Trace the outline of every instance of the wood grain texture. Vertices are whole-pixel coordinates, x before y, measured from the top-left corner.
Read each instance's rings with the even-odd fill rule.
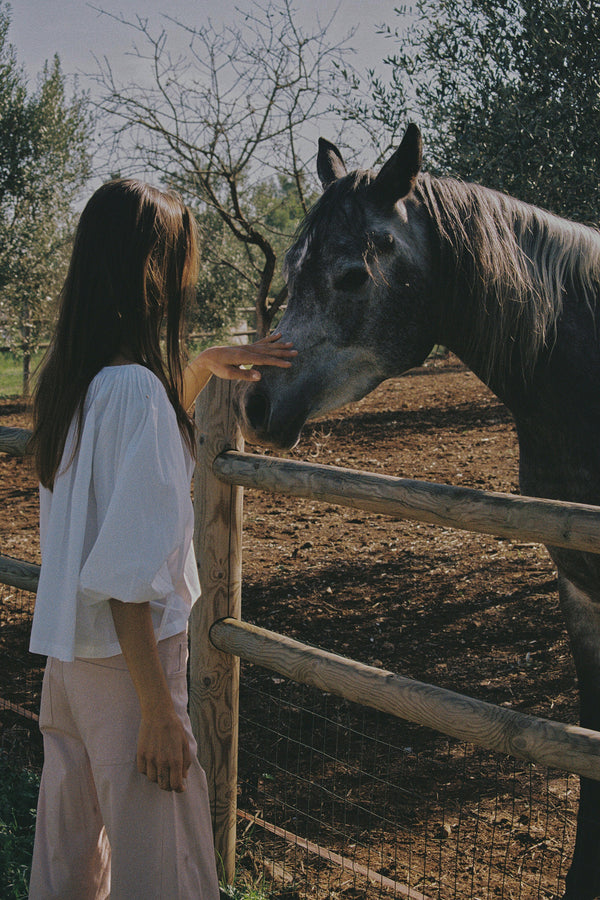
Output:
[[[214,645],[239,656],[246,661],[266,667],[293,680],[433,729],[444,734],[528,761],[600,780],[600,733],[520,713],[353,661],[237,620],[225,619],[213,624],[209,635]]]
[[[0,583],[8,585],[22,590],[26,590],[35,593],[37,590],[40,569],[39,565],[15,559],[10,557],[0,556]]]
[[[214,459],[213,469],[217,476],[225,482],[386,514],[396,518],[409,519],[469,531],[493,534],[503,537],[592,552],[600,552],[600,507],[497,493],[368,473],[354,470],[244,453],[227,452]]]
[[[5,452],[12,456],[25,456],[28,452],[27,445],[31,434],[30,430],[25,429],[0,426],[0,451]]]
[[[212,459],[226,448],[242,446],[242,440],[230,406],[231,383],[213,378],[200,395],[196,407],[197,439],[197,464],[194,478],[195,544],[202,595],[193,609],[190,624],[191,646],[190,671],[190,714],[198,748],[199,759],[207,775],[212,811],[219,876],[232,884],[235,868],[239,671],[239,658],[215,649],[209,639],[209,628],[214,621],[225,616],[239,617],[241,609],[241,562],[242,488],[223,484],[212,473]]]

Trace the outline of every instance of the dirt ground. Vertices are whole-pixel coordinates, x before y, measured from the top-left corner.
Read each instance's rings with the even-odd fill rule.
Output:
[[[558,606],[556,574],[545,550],[540,546],[408,522],[307,501],[290,500],[265,493],[246,491],[244,501],[243,617],[247,620],[354,659],[525,712],[567,722],[577,722],[575,675]],[[518,453],[511,415],[474,376],[452,359],[387,382],[362,401],[311,424],[291,457],[399,476],[505,492],[517,492]],[[0,457],[0,553],[39,562],[37,491],[29,461]],[[0,402],[0,425],[28,425],[28,413],[19,403]],[[501,896],[530,896],[507,892]]]
[[[245,496],[243,616],[262,625],[359,660],[535,714],[576,721],[574,674],[558,604],[555,572],[544,547],[367,514],[348,509],[247,491]],[[473,374],[456,365],[437,366],[385,383],[362,401],[306,428],[303,439],[291,456],[368,471],[503,492],[518,492],[518,450],[511,415]]]

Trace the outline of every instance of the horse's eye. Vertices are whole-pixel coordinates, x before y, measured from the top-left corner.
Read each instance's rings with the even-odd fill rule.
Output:
[[[387,232],[382,232],[380,233],[373,233],[371,236],[371,241],[376,251],[380,253],[388,253],[393,250],[395,241],[393,235]]]
[[[356,290],[363,286],[369,277],[367,270],[362,266],[349,269],[342,275],[335,279],[334,286],[337,290],[344,291],[351,291]]]

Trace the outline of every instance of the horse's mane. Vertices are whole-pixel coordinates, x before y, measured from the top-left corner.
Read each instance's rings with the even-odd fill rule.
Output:
[[[439,243],[439,282],[451,297],[445,305],[448,317],[453,317],[459,304],[469,303],[469,356],[478,363],[478,373],[487,380],[494,374],[496,381],[518,364],[524,377],[530,375],[542,351],[553,346],[565,296],[590,308],[590,317],[596,314],[600,276],[600,234],[596,229],[572,222],[498,192],[470,183],[420,174],[415,190],[416,197],[426,210]],[[365,204],[375,172],[357,171],[332,183],[309,212],[301,224],[285,264],[290,275],[311,253],[335,235],[338,242],[365,243],[367,223]]]
[[[415,191],[428,212],[440,240],[442,284],[454,294],[449,311],[467,294],[477,298],[471,309],[471,351],[477,355],[483,377],[508,372],[517,362],[526,377],[530,374],[542,350],[553,346],[565,296],[588,306],[591,316],[596,312],[600,274],[600,235],[595,229],[563,219],[506,195],[473,184],[421,175]]]

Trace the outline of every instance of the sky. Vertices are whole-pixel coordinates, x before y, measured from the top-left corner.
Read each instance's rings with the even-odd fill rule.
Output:
[[[117,72],[129,72],[134,63],[128,52],[131,48],[132,32],[113,18],[121,15],[131,19],[140,16],[157,25],[166,23],[165,14],[189,24],[200,24],[208,18],[216,25],[226,22],[232,24],[249,5],[249,0],[123,0],[119,3],[100,0],[92,4],[81,0],[10,0],[12,8],[10,38],[32,79],[42,68],[45,61],[58,52],[65,73],[84,75],[97,69],[94,57],[107,57]],[[307,27],[320,20],[324,24],[338,9],[334,33],[340,36],[356,25],[358,30],[353,42],[357,49],[357,59],[366,65],[375,64],[386,51],[386,41],[376,34],[375,25],[384,22],[393,23],[395,19],[393,9],[399,5],[396,0],[298,0],[299,17]],[[368,9],[368,21],[364,20]]]
[[[23,64],[32,89],[45,63],[58,53],[64,74],[77,77],[79,87],[90,91],[93,98],[97,89],[92,76],[99,70],[98,60],[106,60],[120,82],[144,81],[145,76],[132,50],[136,32],[117,19],[124,18],[135,22],[138,16],[148,20],[154,33],[166,28],[171,36],[170,47],[177,49],[172,37],[183,33],[169,24],[168,17],[189,25],[201,25],[209,19],[217,28],[224,24],[236,24],[252,4],[252,0],[96,0],[92,3],[84,0],[9,0],[11,8],[9,40],[15,47],[19,62]],[[353,60],[355,66],[363,70],[380,65],[382,57],[391,50],[390,42],[377,33],[376,26],[382,23],[397,24],[394,8],[399,5],[396,0],[294,0],[300,23],[309,32],[335,17],[330,33],[338,41],[347,35],[350,29],[357,29],[350,45],[356,50]],[[100,155],[95,153],[97,177],[103,177],[99,169],[111,167],[100,163]],[[324,122],[323,135],[331,136]]]

